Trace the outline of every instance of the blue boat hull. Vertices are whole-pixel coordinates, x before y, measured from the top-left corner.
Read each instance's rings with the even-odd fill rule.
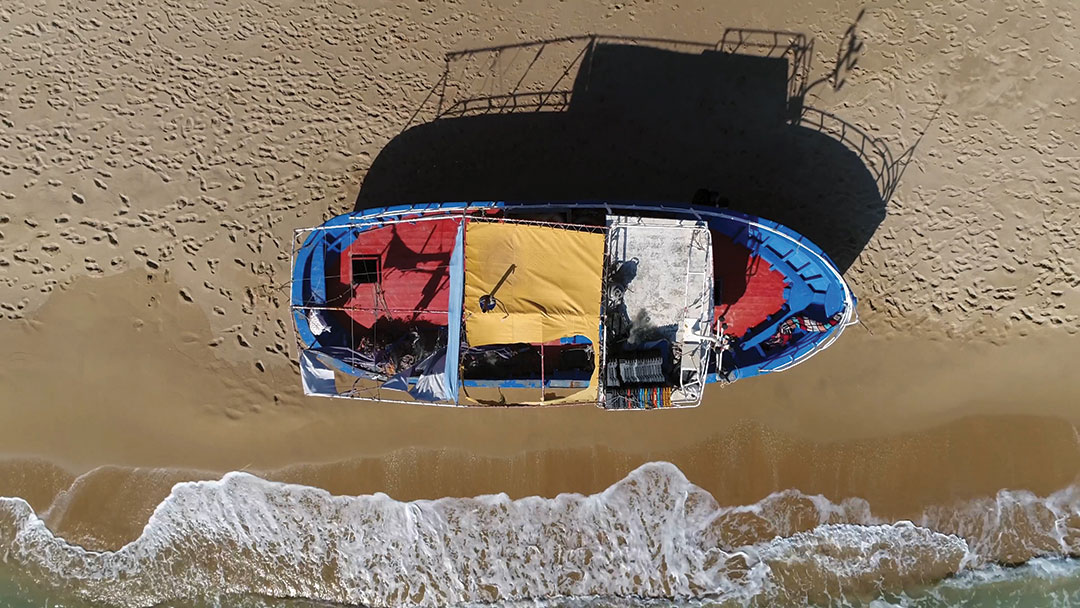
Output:
[[[727,382],[791,368],[831,344],[846,326],[856,322],[856,299],[833,263],[821,249],[791,229],[768,220],[723,209],[687,205],[640,202],[581,201],[546,203],[481,202],[465,203],[433,203],[376,208],[338,216],[310,232],[299,247],[294,249],[291,304],[300,349],[319,348],[321,339],[312,330],[306,310],[327,301],[326,278],[328,253],[334,256],[369,227],[413,217],[461,216],[476,213],[586,213],[653,216],[704,221],[713,235],[721,235],[769,264],[770,268],[784,275],[783,306],[744,334],[714,362],[707,377],[707,382]],[[583,380],[571,378],[488,380],[463,378],[463,387],[542,388],[578,386]],[[341,372],[360,377],[373,376],[347,357],[328,357],[332,365]],[[800,321],[810,318],[827,324],[816,331],[801,331]],[[794,335],[780,345],[775,337],[795,327]]]

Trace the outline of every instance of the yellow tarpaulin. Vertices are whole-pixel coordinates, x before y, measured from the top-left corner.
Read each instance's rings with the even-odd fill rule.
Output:
[[[576,335],[586,336],[598,351],[604,244],[604,235],[555,227],[523,224],[470,221],[466,226],[464,303],[466,335],[470,346],[518,343],[545,343]],[[488,312],[481,312],[480,298],[493,290],[505,274],[505,279],[495,292],[496,308]],[[595,398],[598,371],[595,367],[588,391],[593,397],[577,394],[577,398]]]

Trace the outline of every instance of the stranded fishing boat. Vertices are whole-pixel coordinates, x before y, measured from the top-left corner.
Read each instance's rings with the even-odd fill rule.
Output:
[[[610,410],[698,406],[706,386],[788,369],[829,346],[856,317],[854,296],[828,257],[804,237],[774,222],[722,209],[661,204],[587,202],[536,204],[484,202],[424,204],[373,209],[335,217],[319,227],[297,230],[292,259],[291,309],[297,335],[302,386],[308,395],[463,406],[518,406],[593,403]]]

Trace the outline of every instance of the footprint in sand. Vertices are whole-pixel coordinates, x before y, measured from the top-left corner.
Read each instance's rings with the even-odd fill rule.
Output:
[[[85,269],[92,275],[104,275],[104,269],[98,264],[94,258],[88,257],[84,259]]]

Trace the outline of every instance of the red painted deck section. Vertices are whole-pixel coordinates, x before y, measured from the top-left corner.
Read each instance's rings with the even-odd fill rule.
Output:
[[[358,323],[370,328],[377,318],[388,318],[406,321],[424,321],[439,325],[447,325],[449,285],[449,265],[457,230],[457,221],[451,219],[389,225],[361,233],[355,242],[342,252],[340,281],[347,294],[351,288],[351,294],[345,305],[350,316]],[[353,256],[377,256],[381,262],[380,283],[351,286]]]
[[[721,289],[720,302],[715,308],[715,319],[723,317],[728,326],[726,333],[740,338],[747,330],[765,321],[768,316],[780,310],[784,302],[785,276],[772,268],[770,264],[724,235],[713,232],[712,237],[713,246],[714,274],[717,289]]]

